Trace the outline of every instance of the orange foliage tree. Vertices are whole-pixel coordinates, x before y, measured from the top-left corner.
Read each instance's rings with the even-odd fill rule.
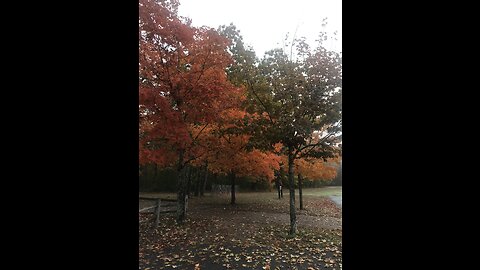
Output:
[[[338,158],[329,159],[307,158],[301,158],[295,160],[294,169],[298,176],[298,185],[299,193],[300,209],[304,209],[303,204],[303,196],[302,189],[304,177],[311,180],[333,180],[335,177],[337,172],[337,168],[331,163],[338,164]]]
[[[238,109],[224,111],[222,115],[221,119],[218,123],[215,133],[218,140],[214,146],[210,145],[210,154],[209,159],[210,169],[214,172],[225,174],[229,177],[231,184],[231,204],[235,204],[236,199],[235,192],[236,177],[241,176],[245,176],[264,179],[270,181],[274,179],[274,171],[279,169],[279,165],[280,157],[274,153],[249,147],[249,140],[251,136],[246,133],[244,127],[249,125],[249,122],[256,117],[249,115],[245,112]]]
[[[303,184],[303,180],[333,180],[336,176],[341,157],[337,156],[333,158],[317,158],[305,156],[301,156],[300,158],[295,159],[293,169],[293,173],[297,175],[299,193],[300,209],[304,209],[303,204],[303,195],[302,190]],[[281,155],[280,162],[283,165],[288,164],[288,155]],[[282,166],[281,170],[286,169]]]
[[[189,163],[198,158],[197,141],[206,126],[215,122],[220,112],[226,109],[237,106],[236,102],[241,92],[239,88],[235,87],[228,81],[225,69],[232,60],[226,49],[229,41],[212,29],[191,27],[189,20],[178,16],[178,0],[139,0],[139,75],[140,159],[141,164],[156,163],[165,166],[174,166],[178,172],[178,199],[177,222],[182,223],[185,219],[186,181]]]

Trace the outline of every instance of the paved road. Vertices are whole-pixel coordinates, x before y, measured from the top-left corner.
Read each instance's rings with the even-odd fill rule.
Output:
[[[329,196],[330,199],[335,202],[338,206],[342,207],[342,197],[340,194],[339,196],[337,195],[333,196]]]

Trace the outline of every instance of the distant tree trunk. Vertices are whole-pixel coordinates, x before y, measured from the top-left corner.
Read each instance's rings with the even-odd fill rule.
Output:
[[[207,181],[208,173],[208,164],[206,161],[205,166],[205,174],[203,180],[202,186],[200,192],[200,196],[202,196],[203,198],[205,190]]]
[[[278,199],[281,199],[281,188],[279,180],[278,179],[275,181],[278,193]]]
[[[236,176],[234,172],[231,172],[229,176],[231,181],[231,204],[234,205],[235,203],[235,180]]]
[[[187,194],[187,184],[188,180],[189,168],[187,165],[183,164],[184,160],[184,152],[182,149],[179,153],[179,159],[177,169],[178,174],[177,183],[177,215],[176,220],[177,224],[183,224],[185,220],[186,216],[185,207],[185,202]]]
[[[199,195],[200,183],[199,184],[200,180],[200,176],[198,176],[195,180],[194,195],[196,197],[200,196]]]
[[[293,148],[289,145],[288,152],[288,177],[289,181],[290,199],[290,235],[295,235],[297,230],[297,225],[295,207],[295,199],[294,178],[294,157]]]
[[[302,210],[304,209],[303,206],[302,188],[302,185],[303,179],[300,173],[298,175],[298,181],[299,195],[300,209]]]
[[[217,184],[218,180],[218,174],[216,173],[214,173],[213,177],[213,181],[212,182],[216,184]]]
[[[158,167],[156,163],[154,163],[153,167],[154,165],[154,175],[153,179],[156,180],[158,172]]]
[[[282,199],[283,197],[283,183],[281,177],[279,182],[280,188],[280,193]]]
[[[283,197],[283,186],[284,172],[283,168],[280,168],[279,175],[279,179],[280,191],[280,195],[282,199]]]
[[[199,196],[200,184],[202,178],[201,176],[201,172],[199,167],[198,172],[195,178],[195,185],[194,196],[197,197]]]
[[[196,171],[194,167],[191,167],[188,165],[185,166],[189,166],[188,170],[188,174],[187,189],[187,195],[190,196],[191,188],[192,176],[195,172]]]
[[[342,164],[341,162],[337,170],[337,174],[335,178],[332,183],[333,185],[338,186],[342,186]]]

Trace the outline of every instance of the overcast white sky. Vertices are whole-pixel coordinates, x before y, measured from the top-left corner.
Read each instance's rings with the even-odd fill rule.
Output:
[[[328,32],[338,31],[338,42],[330,41],[325,45],[330,49],[340,52],[342,51],[341,39],[342,31],[342,0],[218,0],[180,0],[179,15],[191,18],[194,26],[206,25],[216,29],[220,25],[233,23],[240,30],[246,44],[254,48],[258,57],[262,57],[265,51],[282,46],[286,34],[290,32],[290,39],[298,25],[297,37],[305,36],[312,47],[322,28],[321,24],[323,18],[328,17],[328,24],[326,28]]]

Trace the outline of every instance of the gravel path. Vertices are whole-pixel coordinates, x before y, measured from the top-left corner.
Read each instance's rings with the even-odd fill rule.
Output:
[[[342,207],[342,197],[341,195],[339,196],[329,196],[329,198],[333,201],[340,207]]]

